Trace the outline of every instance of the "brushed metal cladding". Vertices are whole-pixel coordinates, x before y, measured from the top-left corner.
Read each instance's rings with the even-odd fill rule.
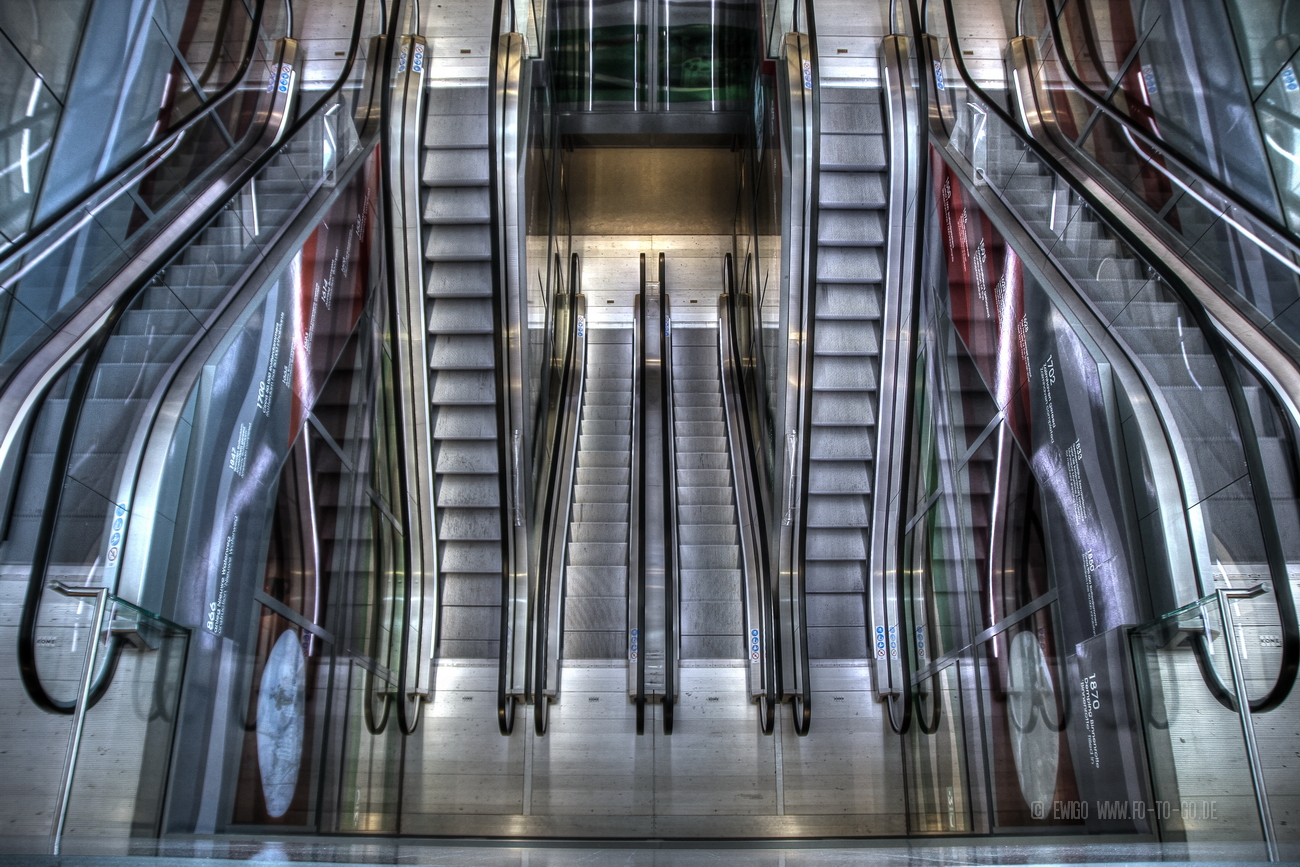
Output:
[[[628,329],[591,329],[587,333],[587,362],[567,552],[562,657],[574,660],[617,660],[626,658],[629,507],[631,476],[632,331]],[[552,728],[562,725],[562,715],[553,710]],[[566,698],[571,704],[585,699]]]
[[[569,203],[574,235],[638,235],[655,234],[731,236],[734,223],[736,198],[740,183],[740,156],[727,148],[577,148],[566,155]]]

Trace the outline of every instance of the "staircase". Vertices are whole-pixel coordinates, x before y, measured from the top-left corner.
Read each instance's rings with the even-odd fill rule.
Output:
[[[424,212],[427,277],[431,437],[434,454],[435,517],[438,546],[437,576],[440,598],[439,658],[497,659],[500,632],[502,552],[493,331],[488,138],[488,92],[486,83],[476,82],[468,86],[434,86],[428,92],[421,182],[426,191]]]
[[[867,657],[865,596],[870,534],[871,488],[879,364],[881,300],[888,183],[880,89],[866,87],[823,87],[820,91],[820,149],[816,292],[813,306],[814,334],[806,536],[806,624],[810,659],[862,659]]]
[[[746,657],[742,574],[735,497],[721,391],[717,328],[675,328],[672,333],[673,408],[675,424],[678,554],[680,582],[680,659],[736,659]]]
[[[632,329],[592,329],[587,332],[586,369],[566,563],[563,656],[567,659],[627,659],[628,650],[627,614],[631,448]]]

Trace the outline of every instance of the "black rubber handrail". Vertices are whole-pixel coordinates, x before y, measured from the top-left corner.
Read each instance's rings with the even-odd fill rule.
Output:
[[[806,372],[813,370],[816,325],[815,314],[819,224],[820,152],[820,85],[815,16],[812,0],[803,0],[810,48],[809,57],[802,60],[810,65],[813,128],[811,134],[811,152],[808,156],[812,164],[806,197],[808,216],[804,230],[808,239],[803,281],[805,330],[802,347],[803,357],[802,369]],[[797,577],[795,608],[799,622],[795,624],[799,647],[800,689],[791,703],[793,724],[797,735],[805,737],[810,730],[812,709],[812,697],[806,629],[807,599],[805,578],[807,567],[808,478],[811,462],[811,428],[813,390],[810,383],[803,390],[802,418],[806,429],[800,435],[797,550],[794,554]]]
[[[1069,59],[1060,26],[1059,14],[1047,14],[1053,42],[1060,64],[1075,91],[1099,110],[1149,147],[1159,151],[1159,155],[1169,159],[1182,171],[1211,190],[1235,208],[1240,209],[1275,235],[1285,245],[1286,251],[1300,263],[1300,238],[1289,228],[1254,204],[1246,200],[1209,173],[1193,159],[1168,143],[1145,130],[1082,80]],[[1251,239],[1261,246],[1266,246],[1262,239]],[[1060,13],[1066,8],[1063,3]],[[1151,155],[1140,155],[1149,159]]]
[[[1144,242],[1121,221],[1105,221],[1109,229],[1140,255],[1145,263],[1157,273],[1188,310],[1207,343],[1225,383],[1240,433],[1262,536],[1282,632],[1282,651],[1277,680],[1266,695],[1249,703],[1252,713],[1269,712],[1284,702],[1295,683],[1300,666],[1300,630],[1285,557],[1253,419],[1236,364],[1235,356],[1198,298],[1188,289],[1168,263],[1148,249]],[[1056,158],[1013,119],[1010,114],[976,83],[962,57],[952,0],[943,0],[949,40],[955,65],[969,92],[983,102],[983,108],[998,118],[1052,172],[1068,182],[1071,188],[1099,217],[1106,217],[1109,209]],[[1236,711],[1235,693],[1224,684],[1202,639],[1193,644],[1198,654],[1198,663],[1208,689],[1222,706]]]
[[[504,737],[512,734],[518,697],[511,691],[508,673],[510,662],[510,600],[513,593],[514,561],[514,524],[510,506],[509,473],[514,464],[511,455],[507,413],[510,385],[506,369],[508,332],[504,295],[507,289],[500,265],[504,253],[501,236],[504,220],[497,194],[502,181],[498,167],[498,91],[502,83],[496,78],[500,63],[501,36],[513,30],[503,30],[503,11],[509,8],[513,19],[513,9],[508,0],[495,0],[489,57],[488,119],[490,231],[490,253],[491,257],[494,372],[499,511],[502,573],[498,660],[497,709],[499,731]]]
[[[63,420],[53,458],[43,511],[36,534],[33,561],[20,617],[18,656],[20,675],[24,688],[37,706],[50,713],[73,714],[76,703],[53,699],[41,683],[35,657],[35,626],[46,573],[52,553],[53,537],[76,430],[85,407],[85,399],[100,357],[119,321],[132,302],[151,284],[158,269],[175,259],[243,191],[246,186],[315,116],[346,82],[356,58],[366,0],[357,0],[351,43],[341,74],[331,87],[278,138],[280,145],[268,149],[253,161],[231,184],[226,194],[209,205],[155,260],[159,267],[146,268],[114,302],[98,329],[83,351],[69,366],[80,364],[73,378],[67,410]],[[90,694],[91,707],[108,691],[124,641],[115,635],[110,641],[103,668],[93,683]],[[52,377],[41,398],[43,403],[52,387],[63,377]]]
[[[257,0],[250,25],[250,33],[243,57],[230,81],[217,91],[202,105],[169,130],[165,137],[155,142],[144,145],[122,160],[114,170],[89,186],[71,201],[25,231],[0,257],[0,274],[37,248],[60,242],[68,232],[61,232],[57,238],[50,238],[61,222],[102,192],[116,185],[127,186],[135,182],[131,175],[148,171],[152,160],[169,149],[182,136],[215,112],[243,81],[254,56],[261,33],[261,22],[265,0]]]
[[[413,735],[419,726],[418,700],[416,713],[412,714],[407,691],[410,650],[410,625],[414,579],[412,568],[415,543],[409,496],[410,482],[406,461],[400,456],[396,461],[400,491],[397,513],[402,529],[402,573],[403,595],[401,627],[402,636],[395,698],[399,728],[404,735]],[[385,85],[381,87],[380,136],[382,158],[380,162],[380,200],[384,215],[400,213],[393,201],[392,165],[388,155],[403,152],[402,144],[392,142],[391,122],[394,79],[393,63],[399,37],[400,17],[404,3],[394,0],[386,23],[382,66]],[[386,281],[389,344],[393,359],[401,359],[400,342],[403,331],[400,313],[404,305],[396,285],[397,261],[393,227],[383,231]],[[405,414],[402,399],[393,399],[397,456],[407,452]],[[417,137],[424,119],[415,118]],[[414,375],[427,376],[426,371],[422,369]],[[365,0],[358,0],[360,9]]]
[[[749,496],[754,510],[752,541],[755,547],[754,558],[758,570],[760,617],[762,647],[766,648],[763,670],[764,685],[759,712],[760,731],[766,735],[775,732],[775,709],[783,693],[780,662],[782,649],[779,632],[775,627],[775,612],[779,606],[778,591],[772,579],[773,569],[767,529],[769,525],[764,500],[760,492],[752,487],[747,491],[736,490],[736,497]],[[763,479],[758,466],[759,434],[754,427],[753,398],[746,387],[742,372],[744,355],[736,325],[739,315],[733,256],[726,252],[723,264],[724,294],[726,301],[721,310],[723,349],[730,357],[731,387],[737,398],[739,417],[729,419],[728,425],[739,425],[740,439],[745,445],[743,454],[730,456],[733,462],[744,461],[747,472],[736,472],[737,477],[753,481]],[[729,375],[724,367],[723,376]]]
[[[534,619],[534,669],[533,692],[535,733],[540,737],[548,731],[549,701],[544,692],[548,680],[550,599],[559,580],[552,567],[556,534],[566,534],[570,518],[563,506],[568,502],[573,476],[563,477],[559,471],[565,463],[559,457],[572,447],[566,442],[568,436],[577,437],[579,429],[576,419],[572,427],[566,427],[566,415],[571,398],[570,391],[581,378],[583,372],[577,369],[577,317],[574,305],[578,293],[579,255],[572,252],[567,296],[570,312],[567,325],[568,335],[561,375],[557,411],[562,415],[555,427],[549,465],[543,468],[542,477],[549,479],[539,550]]]
[[[636,519],[630,529],[637,539],[635,562],[631,564],[637,588],[636,633],[636,687],[634,695],[636,734],[644,734],[646,702],[645,674],[646,570],[645,449],[646,422],[645,417],[645,374],[646,370],[645,347],[645,300],[646,290],[645,253],[640,254],[639,293],[634,303],[634,334],[632,398],[634,418],[632,428],[634,459],[631,463],[632,504]]]
[[[662,443],[664,508],[665,644],[664,694],[662,699],[663,729],[665,735],[672,735],[677,687],[676,678],[678,640],[677,631],[677,591],[680,586],[677,516],[677,506],[675,414],[672,362],[671,321],[666,280],[666,256],[661,251],[658,262],[658,275],[661,319],[666,325],[661,331],[660,375],[663,437]]]

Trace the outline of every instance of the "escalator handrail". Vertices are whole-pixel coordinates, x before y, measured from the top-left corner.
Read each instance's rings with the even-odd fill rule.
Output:
[[[77,232],[81,225],[81,220],[69,227],[61,225],[64,220],[98,195],[116,185],[119,190],[109,199],[96,204],[90,214],[96,213],[154,167],[154,161],[165,157],[187,133],[214,113],[242,83],[256,53],[257,43],[261,35],[261,19],[266,0],[256,0],[248,40],[243,57],[232,78],[197,109],[190,114],[158,141],[142,146],[121,161],[118,168],[93,183],[72,200],[38,223],[31,227],[0,255],[0,274],[39,248],[53,248]],[[247,140],[256,140],[250,131]]]
[[[664,735],[671,735],[673,731],[675,702],[677,697],[677,671],[679,642],[677,617],[680,594],[680,568],[679,564],[675,416],[670,305],[666,287],[666,255],[660,252],[658,262],[660,313],[664,325],[660,338],[660,352],[663,439],[662,446],[663,466],[665,610],[665,646],[664,691],[662,706]]]
[[[347,81],[357,55],[366,0],[357,0],[350,48],[338,78],[282,135],[239,174],[230,187],[175,237],[149,267],[116,298],[83,351],[77,356],[82,362],[74,381],[51,467],[45,505],[35,539],[33,561],[20,619],[18,656],[21,681],[35,704],[49,713],[72,714],[75,706],[52,698],[41,683],[35,660],[35,626],[53,542],[58,508],[75,435],[98,359],[120,319],[134,299],[152,283],[153,275],[182,252],[258,174],[304,128]],[[122,638],[113,636],[104,665],[89,692],[92,707],[107,693],[123,646]],[[138,478],[143,450],[127,461]],[[65,369],[78,362],[75,357],[62,363]],[[123,551],[129,542],[129,529],[121,544]],[[58,377],[50,377],[47,393]],[[167,383],[161,383],[154,393],[163,391]]]
[[[719,308],[719,340],[724,359],[720,378],[728,433],[734,432],[731,458],[744,570],[754,572],[759,588],[758,598],[752,602],[760,607],[759,616],[763,654],[763,703],[759,710],[760,729],[764,735],[773,734],[775,726],[775,708],[784,689],[780,681],[780,640],[775,625],[771,557],[766,530],[769,526],[757,480],[762,479],[758,466],[757,432],[753,428],[748,396],[742,378],[743,356],[735,326],[737,297],[732,253],[724,255],[724,291]],[[741,517],[746,505],[753,511],[752,521]],[[803,685],[809,689],[806,676]]]
[[[404,403],[400,396],[392,401],[395,423],[394,438],[399,459],[395,461],[400,492],[397,514],[401,524],[403,557],[401,581],[403,586],[402,600],[401,645],[395,695],[392,699],[398,710],[397,719],[400,731],[406,736],[414,734],[420,722],[420,713],[412,714],[409,705],[410,695],[407,691],[410,650],[410,620],[413,607],[415,532],[410,503],[411,480],[405,457],[408,453],[407,432]],[[395,232],[384,231],[385,290],[388,294],[388,339],[391,356],[396,364],[405,354],[400,346],[403,332],[401,313],[405,305],[396,284],[397,262]],[[394,0],[386,25],[382,63],[381,118],[391,117],[393,87],[406,79],[394,80],[393,61],[399,39],[399,17],[404,3]],[[393,203],[391,156],[405,150],[391,141],[391,124],[380,122],[379,127],[380,148],[385,158],[380,160],[380,201],[385,216],[401,212]],[[416,118],[417,131],[424,118]],[[422,369],[415,375],[426,376],[426,372]],[[383,718],[388,719],[388,707]]]
[[[801,310],[804,321],[801,370],[808,379],[814,363],[816,322],[816,296],[820,207],[820,75],[815,15],[812,0],[803,0],[809,47],[810,86],[804,88],[811,93],[812,110],[811,152],[807,155],[812,167],[804,197],[806,250],[804,255]],[[813,389],[810,380],[798,387],[804,429],[800,431],[797,475],[798,479],[797,548],[793,556],[797,598],[795,600],[799,657],[796,661],[801,673],[800,691],[792,703],[792,717],[796,733],[802,736],[810,730],[812,705],[806,619],[807,532],[809,476],[811,464],[811,429]]]
[[[1188,310],[1205,339],[1220,371],[1236,417],[1268,563],[1283,637],[1278,677],[1268,693],[1251,703],[1251,712],[1265,712],[1282,705],[1294,685],[1300,668],[1300,628],[1280,536],[1263,465],[1263,459],[1240,377],[1229,349],[1202,302],[1191,292],[1173,269],[1121,221],[1107,220],[1106,224],[1158,274]],[[1087,203],[1099,217],[1108,214],[1108,209],[1065,165],[1027,131],[975,81],[963,59],[952,0],[942,0],[954,63],[969,92],[980,100],[984,109],[997,117],[1035,156]],[[1235,697],[1223,683],[1202,643],[1193,646],[1206,657],[1198,661],[1208,688],[1221,705],[1235,710]]]
[[[566,562],[573,487],[575,480],[582,403],[585,386],[586,345],[585,328],[585,298],[578,291],[579,256],[573,252],[571,259],[569,331],[560,391],[562,396],[559,410],[562,416],[555,428],[550,466],[543,468],[543,475],[549,480],[538,565],[537,591],[534,613],[534,671],[533,692],[535,733],[539,736],[546,734],[550,702],[545,694],[551,656],[549,619],[553,605],[558,607],[562,625]],[[584,321],[584,328],[579,332],[579,318]],[[557,654],[562,644],[554,649]]]
[[[634,301],[632,388],[632,419],[631,428],[629,542],[630,567],[629,580],[635,582],[637,605],[634,624],[637,653],[634,661],[635,677],[634,701],[636,718],[636,734],[644,734],[646,699],[645,677],[646,569],[646,539],[644,466],[645,444],[644,414],[645,350],[645,253],[640,256],[639,293]]]
[[[1047,17],[1058,60],[1074,90],[1088,102],[1122,127],[1126,132],[1174,163],[1176,167],[1214,192],[1233,207],[1243,211],[1274,234],[1286,249],[1278,250],[1232,218],[1225,209],[1221,211],[1210,203],[1201,202],[1216,212],[1239,232],[1296,274],[1300,276],[1300,240],[1293,231],[1214,177],[1181,150],[1146,131],[1081,79],[1067,53],[1058,15],[1048,13]],[[1194,191],[1180,183],[1191,196],[1200,198]],[[1138,156],[1152,161],[1156,155],[1142,154]]]

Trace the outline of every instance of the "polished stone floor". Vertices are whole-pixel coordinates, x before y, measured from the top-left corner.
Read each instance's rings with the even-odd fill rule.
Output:
[[[301,865],[395,864],[446,867],[694,867],[833,867],[864,865],[884,867],[963,867],[969,865],[1028,865],[1101,864],[1132,867],[1151,865],[1268,863],[1268,856],[1261,845],[1108,842],[1102,837],[1083,842],[1076,839],[1038,838],[1031,842],[999,842],[986,839],[919,841],[832,841],[704,846],[694,842],[634,841],[586,845],[560,841],[511,846],[495,841],[460,841],[448,845],[435,840],[328,838],[246,838],[226,836],[138,841],[123,850],[109,853],[97,840],[66,839],[61,856],[48,855],[48,841],[0,836],[0,867],[212,867],[234,861]],[[1280,850],[1281,863],[1300,864],[1300,846],[1292,844]]]

